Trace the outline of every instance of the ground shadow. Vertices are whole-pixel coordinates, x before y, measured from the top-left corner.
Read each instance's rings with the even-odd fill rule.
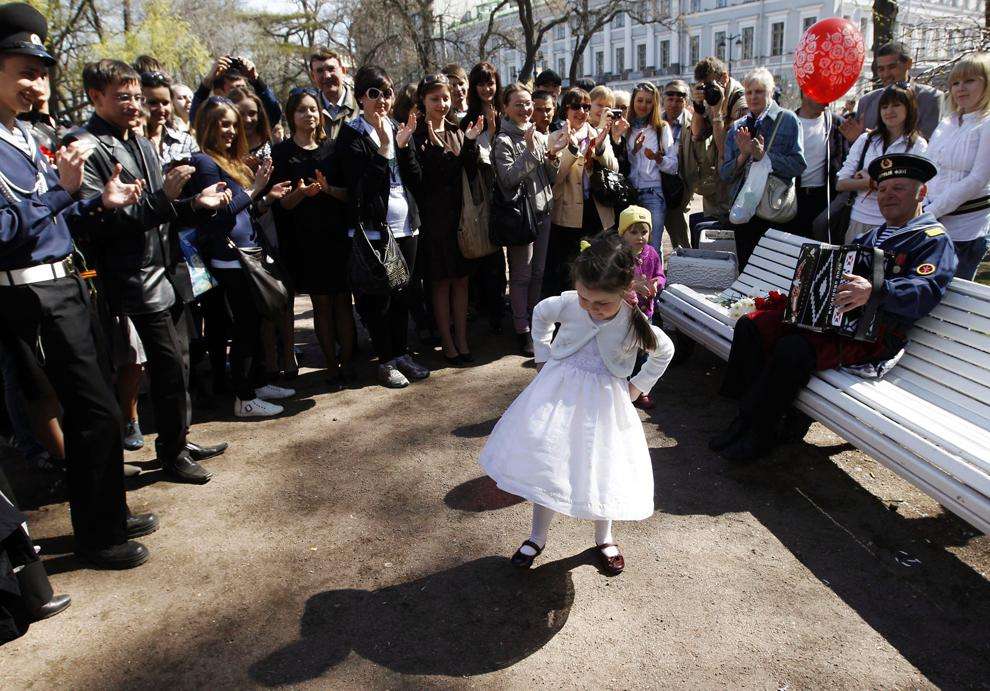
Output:
[[[461,484],[449,491],[444,498],[444,503],[450,508],[457,510],[471,512],[482,512],[502,509],[524,502],[522,498],[499,489],[494,480],[487,476],[482,476]]]
[[[295,684],[317,678],[344,660],[352,650],[365,658],[400,674],[459,676],[472,676],[504,669],[535,653],[556,635],[566,624],[575,595],[570,570],[589,561],[588,554],[583,553],[524,572],[512,567],[506,558],[493,556],[482,558],[409,582],[374,591],[338,590],[320,593],[308,599],[301,622],[299,640],[258,660],[248,671],[253,680],[268,687]]]
[[[464,438],[481,438],[489,436],[501,417],[496,417],[484,421],[460,426],[455,428],[452,433],[455,437]]]
[[[733,406],[717,397],[713,386],[700,383],[721,373],[697,357],[663,379],[654,394],[659,400],[671,400],[675,391],[687,405],[659,407],[650,418],[675,445],[651,449],[655,481],[656,510],[675,515],[751,514],[805,567],[935,685],[944,688],[980,688],[990,686],[990,636],[986,635],[990,612],[990,581],[944,546],[964,544],[978,535],[969,525],[946,513],[936,517],[915,517],[899,512],[899,497],[877,497],[849,473],[859,471],[869,480],[866,468],[839,466],[838,455],[853,448],[843,442],[820,446],[802,441],[781,446],[763,461],[747,466],[734,466],[707,449],[706,440],[732,417]],[[697,383],[693,389],[685,385],[692,378]]]

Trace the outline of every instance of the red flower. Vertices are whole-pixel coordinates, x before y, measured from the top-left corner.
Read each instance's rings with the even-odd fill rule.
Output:
[[[39,150],[53,165],[56,161],[56,156],[53,152],[43,145],[39,145]]]
[[[778,291],[770,291],[766,297],[756,297],[754,300],[755,306],[757,310],[769,310],[782,309],[786,307],[787,297]]]

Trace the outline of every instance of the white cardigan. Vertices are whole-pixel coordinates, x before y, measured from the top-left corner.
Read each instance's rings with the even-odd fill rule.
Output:
[[[532,333],[536,363],[542,363],[551,358],[561,360],[575,353],[592,338],[596,338],[600,354],[609,372],[617,377],[626,378],[632,374],[638,352],[631,327],[632,308],[623,302],[618,314],[606,323],[596,324],[585,310],[580,307],[577,291],[566,291],[562,295],[542,300],[536,307],[533,314]],[[674,347],[669,337],[657,327],[652,326],[658,342],[657,348],[648,353],[648,360],[631,382],[638,390],[648,393],[668,367],[674,355]],[[558,322],[561,327],[553,339],[554,327]]]

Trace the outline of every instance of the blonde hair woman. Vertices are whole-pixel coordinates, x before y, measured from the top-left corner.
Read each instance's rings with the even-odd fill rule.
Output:
[[[945,227],[954,244],[959,261],[956,276],[971,281],[987,251],[990,228],[990,87],[990,53],[975,53],[958,60],[949,75],[948,114],[933,133],[926,155],[936,166],[939,172],[928,184],[928,200],[924,210],[934,215]]]

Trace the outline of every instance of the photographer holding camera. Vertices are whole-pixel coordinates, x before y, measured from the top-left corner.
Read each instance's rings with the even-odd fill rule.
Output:
[[[732,201],[730,185],[719,178],[719,168],[724,154],[726,133],[733,122],[746,114],[745,90],[739,82],[729,76],[725,63],[715,57],[706,57],[698,62],[694,70],[695,82],[692,87],[693,116],[691,122],[692,144],[686,148],[685,178],[696,181],[694,191],[703,196],[703,216],[705,220],[727,221],[727,217]],[[692,218],[692,227],[698,221]]]
[[[282,114],[279,102],[273,91],[258,75],[256,67],[252,61],[240,56],[225,55],[217,58],[212,67],[195,92],[189,111],[190,126],[195,127],[195,119],[199,106],[212,95],[226,97],[231,90],[238,87],[245,88],[249,87],[260,98],[270,123],[278,123],[281,119]]]

